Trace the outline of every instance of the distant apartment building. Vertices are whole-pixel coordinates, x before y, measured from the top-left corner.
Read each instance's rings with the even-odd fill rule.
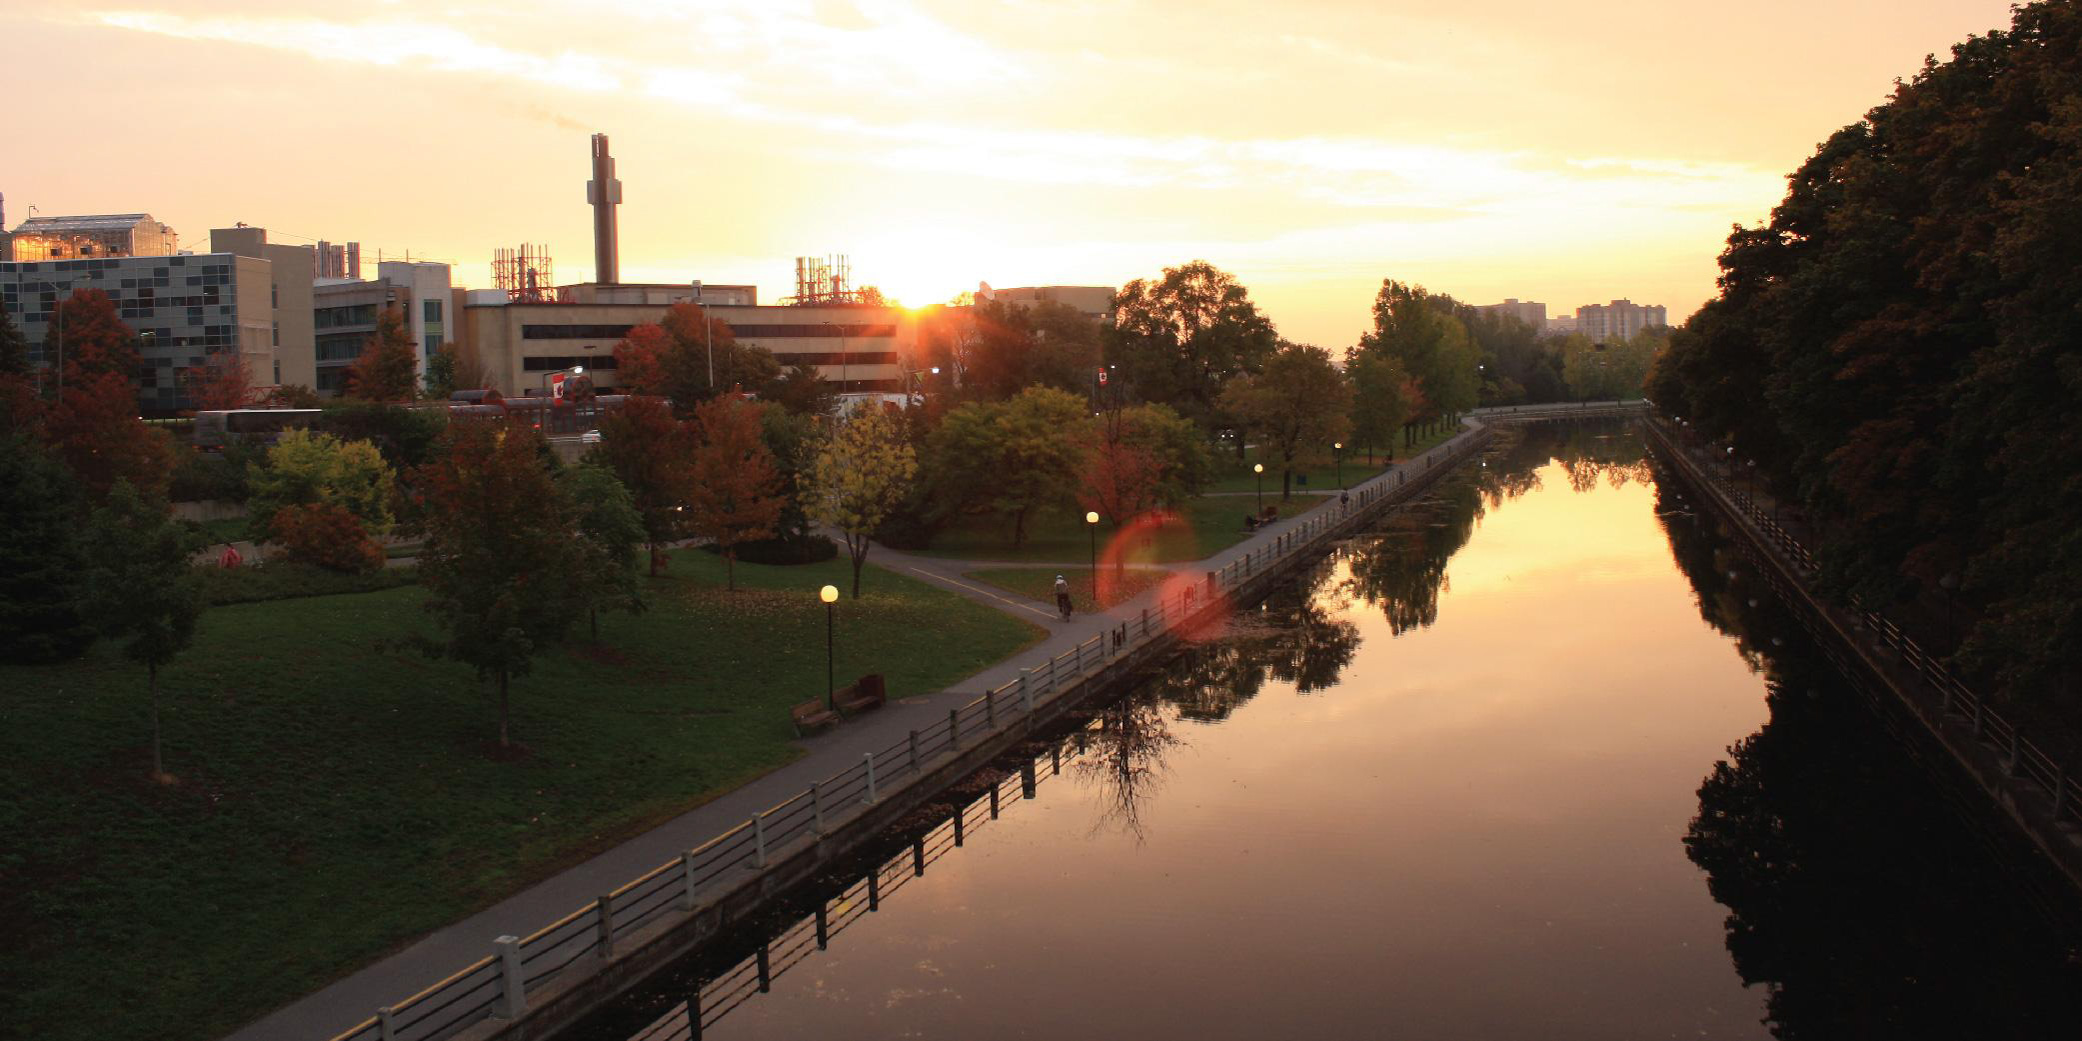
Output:
[[[1586,305],[1576,309],[1576,330],[1597,343],[1609,343],[1627,340],[1646,328],[1668,326],[1666,308],[1660,305],[1637,305],[1623,298],[1606,305]]]
[[[1549,335],[1564,335],[1571,334],[1577,331],[1578,327],[1577,318],[1573,315],[1558,315],[1547,319],[1544,326],[1544,332]]]
[[[584,365],[598,390],[620,390],[613,350],[635,325],[658,321],[678,301],[700,302],[710,316],[729,325],[738,343],[770,350],[782,366],[810,364],[841,394],[900,393],[915,356],[916,322],[903,308],[854,305],[760,306],[753,286],[588,284],[558,288],[556,302],[515,301],[501,290],[471,292],[465,312],[464,338],[473,345],[495,389],[508,396],[541,395],[553,373]]]
[[[30,345],[31,363],[40,366],[58,367],[53,320],[58,302],[81,289],[100,289],[116,303],[119,318],[135,333],[141,362],[136,382],[139,410],[147,416],[167,416],[194,406],[181,392],[183,371],[203,368],[211,357],[227,351],[239,352],[256,380],[273,370],[275,356],[271,266],[267,260],[226,253],[175,255],[103,256],[97,253],[82,258],[34,262],[0,261],[0,302]]]
[[[1507,298],[1503,303],[1476,306],[1476,310],[1485,314],[1499,314],[1515,318],[1529,326],[1536,331],[1544,331],[1547,321],[1547,307],[1543,302],[1520,301],[1515,298]]]
[[[167,256],[177,253],[177,237],[173,229],[144,213],[31,217],[9,232],[0,227],[0,260],[22,262],[143,256]]]
[[[983,282],[974,296],[978,302],[989,301],[1028,306],[1044,302],[1061,303],[1104,324],[1110,324],[1113,320],[1115,287],[1102,286],[1050,286],[995,289]]]
[[[312,247],[268,243],[266,229],[243,225],[211,230],[211,251],[267,260],[270,266],[270,300],[274,356],[271,367],[253,369],[252,378],[256,384],[315,386],[315,346],[313,322],[313,289],[316,252]]]

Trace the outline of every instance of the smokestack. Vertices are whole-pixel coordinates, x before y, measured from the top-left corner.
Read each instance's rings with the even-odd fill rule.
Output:
[[[595,282],[603,285],[618,283],[618,250],[616,217],[614,207],[621,203],[621,184],[615,177],[615,163],[609,152],[609,144],[607,135],[595,133],[591,138],[592,179],[587,184],[587,202],[594,207],[594,220],[596,265]]]

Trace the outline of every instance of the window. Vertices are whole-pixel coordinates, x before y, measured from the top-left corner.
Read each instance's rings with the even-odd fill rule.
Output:
[[[424,300],[423,305],[423,318],[425,323],[432,324],[439,323],[443,320],[441,302],[437,300]]]
[[[424,349],[426,356],[431,357],[437,352],[440,346],[440,338],[438,334],[429,334],[424,339]]]

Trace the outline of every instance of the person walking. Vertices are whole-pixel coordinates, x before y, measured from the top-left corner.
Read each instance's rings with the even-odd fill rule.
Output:
[[[1057,574],[1054,585],[1057,607],[1062,620],[1070,620],[1072,613],[1072,604],[1069,586],[1063,574]]]

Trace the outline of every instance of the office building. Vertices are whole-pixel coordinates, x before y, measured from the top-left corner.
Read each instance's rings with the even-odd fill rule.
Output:
[[[312,289],[312,323],[314,331],[314,375],[309,385],[324,396],[336,396],[344,390],[346,369],[360,356],[375,335],[380,313],[394,307],[399,310],[416,355],[418,372],[424,376],[427,359],[445,343],[458,339],[465,292],[451,285],[449,265],[434,262],[381,261],[376,280],[317,279]]]
[[[1652,327],[1667,326],[1666,308],[1659,305],[1637,305],[1623,298],[1606,305],[1586,305],[1576,309],[1576,330],[1597,343],[1619,342],[1629,339],[1644,329]]]
[[[136,335],[141,361],[137,379],[139,409],[146,416],[168,416],[193,406],[180,392],[183,372],[204,367],[211,356],[227,351],[239,351],[256,382],[272,372],[274,361],[271,271],[269,261],[222,252],[197,255],[99,256],[40,262],[0,262],[0,301],[30,345],[32,365],[59,366],[52,335],[56,305],[80,289],[100,289],[114,301],[120,318]]]
[[[271,367],[252,370],[254,384],[315,386],[315,346],[313,322],[313,286],[317,253],[312,247],[268,243],[266,229],[243,225],[211,230],[211,251],[267,260],[270,266],[273,360]]]
[[[994,301],[1006,304],[1031,307],[1041,302],[1054,302],[1063,304],[1103,324],[1109,324],[1113,321],[1115,288],[1103,286],[1052,286],[994,289],[986,283],[981,283],[975,295],[976,302]]]
[[[177,253],[177,237],[173,229],[143,213],[129,214],[31,217],[2,237],[0,260],[22,262],[140,256],[168,256]]]

